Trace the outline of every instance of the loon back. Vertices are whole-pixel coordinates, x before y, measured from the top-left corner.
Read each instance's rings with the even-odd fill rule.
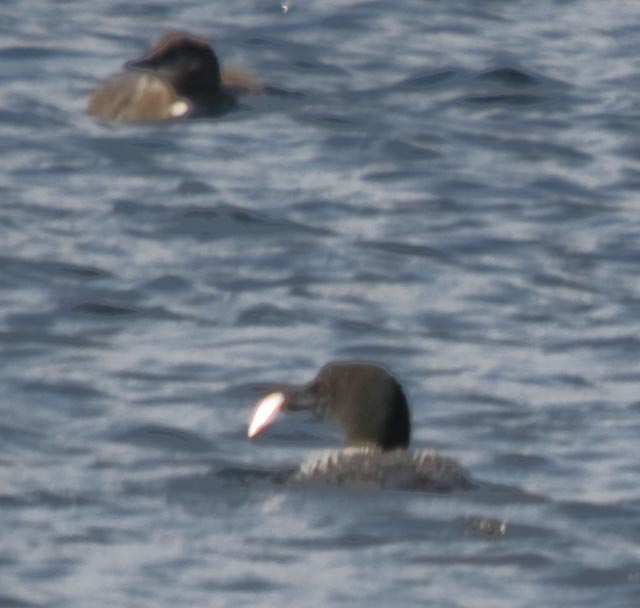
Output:
[[[384,451],[374,446],[358,446],[327,452],[306,461],[293,477],[293,482],[369,488],[384,488],[416,491],[447,492],[470,489],[472,485],[471,476],[454,460],[426,450],[410,451],[399,449],[391,451]]]

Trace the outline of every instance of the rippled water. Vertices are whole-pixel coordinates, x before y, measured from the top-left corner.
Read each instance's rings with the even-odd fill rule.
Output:
[[[390,606],[637,606],[640,595],[640,399],[640,225],[638,4],[634,2],[304,2],[296,0],[285,14],[278,2],[54,2],[4,1],[0,21],[0,192],[0,413],[0,604],[8,606]],[[280,479],[313,451],[341,445],[340,433],[303,416],[285,416],[255,442],[246,440],[246,423],[261,386],[270,381],[305,382],[328,360],[353,358],[382,362],[403,380],[413,406],[413,445],[438,450],[459,460],[479,482],[477,490],[446,495],[291,487]],[[190,30],[216,41],[224,65],[241,66],[292,95],[250,97],[239,112],[216,120],[153,126],[116,126],[98,123],[83,113],[92,87],[168,29]]]

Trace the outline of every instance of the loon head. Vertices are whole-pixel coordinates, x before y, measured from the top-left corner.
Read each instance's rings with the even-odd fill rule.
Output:
[[[347,444],[375,446],[385,451],[409,447],[411,430],[409,406],[403,389],[399,381],[380,365],[366,362],[334,362],[324,366],[313,380],[305,385],[283,385],[278,392],[267,395],[257,406],[252,417],[248,433],[250,437],[255,436],[271,422],[280,410],[289,411],[306,410],[314,412],[324,418],[336,421],[345,433]]]

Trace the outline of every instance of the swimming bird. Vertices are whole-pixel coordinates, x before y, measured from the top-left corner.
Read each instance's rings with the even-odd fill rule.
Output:
[[[126,71],[114,76],[99,86],[89,101],[89,113],[99,118],[110,120],[139,122],[168,120],[187,117],[192,118],[217,116],[232,110],[236,105],[238,95],[260,92],[260,85],[237,70],[222,71],[215,51],[203,38],[184,32],[168,32],[160,38],[153,49],[145,57],[126,63]]]
[[[305,385],[278,385],[279,390],[268,395],[259,402],[253,413],[248,430],[249,437],[254,437],[270,424],[281,410],[288,411],[307,410],[338,423],[346,435],[347,447],[310,460],[303,464],[294,475],[293,481],[443,492],[472,488],[472,482],[468,473],[454,460],[431,451],[409,449],[411,429],[409,405],[401,383],[383,367],[372,362],[332,362],[324,366],[313,380]]]

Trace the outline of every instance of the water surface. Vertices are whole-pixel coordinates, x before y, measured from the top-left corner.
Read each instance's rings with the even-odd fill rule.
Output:
[[[636,606],[640,591],[640,512],[638,438],[640,431],[640,227],[638,7],[635,2],[427,2],[299,2],[284,11],[278,2],[95,3],[14,1],[4,2],[0,22],[0,194],[0,523],[0,604],[8,606],[387,606]],[[401,378],[412,402],[415,447],[436,449],[459,460],[480,483],[476,490],[448,495],[291,487],[280,479],[313,452],[341,445],[340,433],[303,416],[287,416],[254,442],[246,440],[246,424],[260,385],[273,381],[305,382],[328,360],[357,358],[381,362]],[[242,110],[218,120],[152,126],[102,124],[84,114],[91,88],[168,29],[187,29],[215,41],[224,65],[239,66],[292,95],[246,98]]]

